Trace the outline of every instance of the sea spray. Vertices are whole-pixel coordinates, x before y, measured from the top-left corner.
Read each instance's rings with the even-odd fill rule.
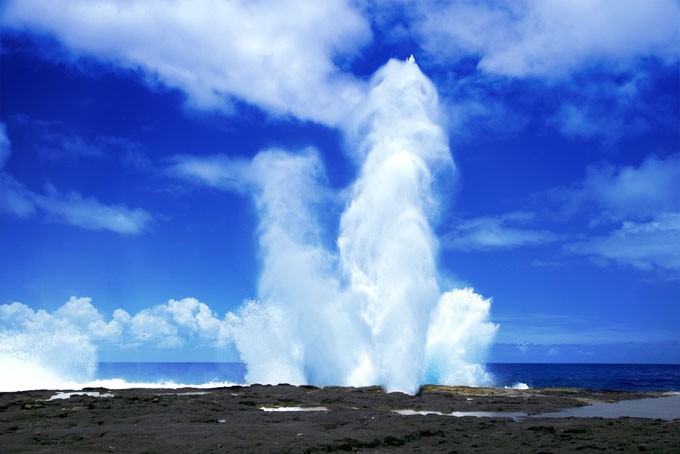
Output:
[[[426,379],[427,383],[480,385],[493,383],[492,377],[485,369],[482,363],[487,349],[493,340],[497,329],[497,325],[487,322],[491,301],[482,297],[469,288],[448,291],[442,295],[432,315],[427,337],[426,352],[427,363],[426,370]]]
[[[436,90],[420,71],[412,58],[406,62],[391,61],[373,76],[370,93],[356,120],[361,136],[358,143],[360,155],[365,156],[359,176],[352,189],[352,199],[342,217],[339,244],[342,268],[350,280],[350,295],[359,302],[361,317],[372,333],[366,348],[372,371],[360,374],[366,382],[379,383],[390,389],[415,392],[422,379],[427,328],[430,314],[437,302],[439,294],[435,258],[435,239],[427,218],[437,204],[432,191],[432,168],[452,165],[445,134],[437,123],[438,107]]]
[[[39,389],[66,389],[78,387],[78,383],[83,383],[93,379],[96,367],[96,350],[87,336],[77,331],[65,329],[60,331],[19,332],[10,330],[0,332],[0,392]]]
[[[252,161],[249,180],[254,186],[255,203],[260,218],[259,241],[263,259],[263,268],[259,283],[259,301],[248,302],[241,310],[234,323],[234,339],[243,359],[248,365],[247,381],[251,382],[270,383],[288,382],[296,384],[310,382],[321,385],[345,383],[342,375],[353,367],[352,359],[357,356],[353,351],[353,344],[358,344],[363,336],[356,332],[357,320],[347,320],[350,313],[344,306],[336,271],[336,258],[323,246],[317,213],[324,200],[322,196],[325,178],[320,158],[314,150],[309,149],[296,155],[277,150],[262,151]]]
[[[441,292],[436,264],[437,242],[430,225],[436,219],[438,192],[433,188],[441,174],[451,175],[454,167],[439,117],[436,90],[411,58],[407,62],[390,61],[372,77],[369,94],[345,126],[346,137],[357,160],[358,178],[343,194],[347,197],[336,247],[325,244],[321,216],[333,195],[327,186],[321,157],[313,148],[294,153],[278,150],[261,151],[252,161],[227,162],[228,187],[252,192],[259,218],[258,235],[262,261],[257,300],[247,301],[239,310],[220,319],[206,306],[191,297],[146,309],[133,316],[118,308],[109,322],[90,303],[90,298],[73,298],[56,312],[34,311],[21,304],[0,305],[0,390],[79,388],[88,383],[111,387],[147,386],[122,380],[91,381],[96,362],[94,342],[123,346],[152,344],[163,348],[180,345],[185,337],[199,338],[217,347],[233,341],[247,367],[247,382],[329,385],[382,385],[389,389],[414,393],[422,383],[486,385],[491,381],[483,366],[484,355],[495,334],[496,326],[487,322],[490,302],[467,288]],[[181,386],[168,382],[161,386]]]
[[[300,154],[271,151],[262,152],[253,160],[249,177],[255,184],[255,198],[260,218],[260,244],[263,255],[263,269],[259,289],[259,301],[250,301],[235,318],[234,339],[248,368],[249,382],[360,385],[383,384],[387,389],[415,393],[425,379],[444,384],[489,384],[489,378],[480,363],[497,327],[487,322],[489,303],[471,290],[455,290],[440,296],[436,263],[436,241],[430,224],[437,207],[437,195],[433,188],[436,174],[453,166],[446,135],[441,127],[436,89],[411,58],[405,62],[391,60],[373,76],[367,98],[348,125],[348,140],[361,164],[357,181],[348,189],[349,199],[341,218],[337,253],[323,247],[317,215],[319,203],[323,203],[323,170],[318,155],[310,150]]]

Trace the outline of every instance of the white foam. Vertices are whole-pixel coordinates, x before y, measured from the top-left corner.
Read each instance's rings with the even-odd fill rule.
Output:
[[[503,388],[508,389],[526,390],[530,389],[529,385],[525,383],[521,382],[517,382],[511,386],[507,386]]]
[[[135,388],[146,389],[172,389],[189,388],[206,389],[236,386],[242,386],[242,384],[230,382],[213,381],[205,383],[179,383],[171,381],[149,382],[139,382],[129,381],[119,378],[113,378],[115,379],[95,380],[79,384],[75,387],[69,389],[95,388],[118,389],[131,389]]]

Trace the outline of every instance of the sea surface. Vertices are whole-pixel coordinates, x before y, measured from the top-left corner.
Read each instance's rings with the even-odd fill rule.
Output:
[[[600,364],[533,364],[491,363],[486,366],[493,379],[493,386],[500,387],[532,388],[547,387],[573,387],[597,390],[671,391],[680,392],[680,365]],[[103,382],[120,381],[131,384],[156,384],[166,386],[226,386],[230,384],[245,384],[246,366],[241,363],[204,362],[200,363],[126,362],[99,362],[96,379]]]

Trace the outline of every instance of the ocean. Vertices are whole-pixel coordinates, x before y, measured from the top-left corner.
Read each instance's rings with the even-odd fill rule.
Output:
[[[669,391],[680,392],[680,365],[602,364],[527,364],[489,363],[486,370],[493,376],[493,386],[500,387],[533,388],[548,387],[572,387],[598,390]],[[113,387],[126,385],[178,387],[187,386],[215,387],[236,384],[245,384],[246,366],[240,363],[203,362],[199,363],[127,362],[99,362],[96,374],[96,382]]]

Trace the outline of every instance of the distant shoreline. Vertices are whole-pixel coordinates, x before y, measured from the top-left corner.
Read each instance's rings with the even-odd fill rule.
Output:
[[[533,415],[600,402],[614,402],[670,395],[662,392],[593,391],[573,388],[521,389],[426,386],[415,396],[385,392],[379,387],[353,388],[255,384],[211,389],[87,389],[55,398],[56,391],[32,391],[0,393],[0,442],[5,450],[13,452],[90,452],[122,451],[127,452],[175,450],[183,451],[292,452],[323,452],[337,450],[383,450],[406,452],[418,449],[428,452],[449,452],[453,449],[510,452],[540,450],[611,449],[669,451],[680,438],[680,421],[644,418],[551,418],[473,417],[469,412],[509,412]],[[398,410],[411,410],[412,416],[397,415]],[[462,417],[446,416],[458,412]]]

